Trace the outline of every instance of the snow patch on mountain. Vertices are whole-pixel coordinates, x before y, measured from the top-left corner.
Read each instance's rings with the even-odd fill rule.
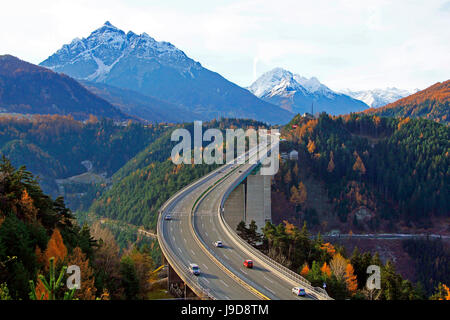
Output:
[[[347,89],[342,90],[341,92],[364,102],[372,108],[376,108],[381,107],[405,97],[410,95],[418,91],[418,89],[412,92],[405,90],[393,87],[389,88],[381,89],[366,90],[358,91],[354,91]]]

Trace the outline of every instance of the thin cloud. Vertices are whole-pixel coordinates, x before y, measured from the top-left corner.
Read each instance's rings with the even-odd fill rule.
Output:
[[[133,0],[63,1],[49,0],[33,1],[17,0],[4,3],[0,12],[0,53],[8,53],[38,64],[66,43],[77,37],[85,37],[107,20],[126,31],[131,30],[137,33],[146,32],[157,40],[169,41],[206,67],[220,73],[230,80],[242,86],[247,86],[258,76],[269,69],[279,66],[306,76],[315,76],[332,88],[345,88],[362,89],[395,85],[401,88],[425,87],[437,81],[447,80],[450,69],[449,57],[450,43],[445,40],[450,38],[450,1],[432,0],[426,2],[401,0],[396,1],[372,0],[300,1],[296,0],[262,1],[251,0],[231,1],[145,1]]]

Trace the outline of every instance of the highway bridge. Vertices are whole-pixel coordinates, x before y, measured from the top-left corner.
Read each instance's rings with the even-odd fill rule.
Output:
[[[157,227],[158,240],[165,259],[169,266],[169,289],[193,293],[201,299],[239,300],[304,299],[330,299],[322,288],[312,287],[308,281],[297,274],[275,262],[242,240],[224,218],[224,209],[225,203],[231,192],[262,164],[255,159],[258,155],[258,148],[256,147],[246,153],[247,161],[241,165],[231,161],[184,188],[169,199],[160,209]],[[305,288],[307,295],[301,298],[291,293],[291,289],[297,286]],[[197,264],[201,271],[200,275],[194,276],[188,267],[192,263]],[[253,269],[244,268],[243,263],[247,258],[254,261]],[[270,151],[268,147],[259,145],[259,158]],[[217,248],[213,243],[218,240],[223,242],[223,248]],[[166,220],[167,215],[171,215],[171,220]]]

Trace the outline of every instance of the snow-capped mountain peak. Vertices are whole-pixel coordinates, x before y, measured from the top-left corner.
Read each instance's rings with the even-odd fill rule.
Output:
[[[308,78],[280,68],[275,68],[261,75],[248,89],[255,95],[264,100],[278,105],[290,111],[299,112],[314,112],[325,111],[332,114],[338,114],[355,111],[360,111],[367,108],[367,105],[344,94],[335,92],[322,83],[315,77]]]
[[[292,117],[292,113],[256,98],[253,94],[226,79],[219,74],[203,67],[169,42],[157,41],[147,33],[137,34],[131,31],[124,32],[109,22],[106,22],[85,38],[77,39],[66,45],[40,64],[59,73],[64,73],[85,83],[90,87],[99,88],[103,94],[122,106],[128,104],[132,92],[174,105],[187,112],[186,116],[198,115],[199,119],[212,119],[220,116],[234,118],[251,118],[271,123],[279,123],[286,122]],[[147,106],[142,106],[139,100],[136,115],[149,114]],[[157,110],[151,106],[157,113],[167,114],[168,110]],[[132,97],[131,105],[137,100]]]
[[[143,60],[156,65],[167,65],[176,69],[180,72],[191,75],[191,68],[199,68],[200,64],[189,58],[180,50],[170,43],[157,41],[146,33],[138,35],[131,31],[127,33],[106,21],[101,27],[95,30],[86,38],[76,38],[69,44],[65,45],[41,64],[57,72],[66,72],[79,79],[99,82],[103,82],[106,77],[118,62],[122,60],[131,60],[135,59]],[[83,67],[77,67],[83,63]]]
[[[301,90],[305,90],[295,79],[293,74],[285,69],[279,68],[274,69],[265,73],[260,77],[248,88],[252,93],[258,97],[262,97],[267,95],[272,96],[283,89],[290,91]]]

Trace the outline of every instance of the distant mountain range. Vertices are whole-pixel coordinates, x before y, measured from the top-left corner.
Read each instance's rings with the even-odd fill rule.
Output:
[[[437,83],[424,90],[423,90],[380,108],[372,108],[365,111],[365,113],[371,114],[375,114],[383,116],[420,117],[434,120],[439,122],[446,123],[450,123],[450,80]]]
[[[93,32],[86,38],[81,39],[77,38],[70,43],[65,45],[54,54],[40,64],[41,65],[59,73],[64,73],[79,80],[89,81],[128,90],[136,91],[143,95],[167,102],[209,119],[216,118],[220,116],[227,117],[249,118],[274,123],[287,123],[294,114],[259,99],[246,90],[227,80],[220,75],[205,68],[170,43],[157,41],[145,33],[138,35],[131,31],[127,33],[106,22],[103,26]],[[102,89],[108,91],[107,86]],[[190,120],[188,114],[185,119]],[[118,93],[117,89],[114,94]]]
[[[395,88],[388,88],[384,89],[378,89],[359,91],[352,91],[348,89],[340,91],[345,94],[354,98],[362,101],[372,108],[376,108],[381,107],[405,97],[410,95],[418,91],[418,89],[413,92],[406,90],[399,89]]]
[[[71,115],[77,119],[85,119],[91,114],[99,118],[104,117],[120,120],[131,118],[105,100],[95,95],[89,91],[78,82],[68,76],[56,73],[48,69],[28,63],[10,55],[0,56],[0,113],[7,113],[36,114],[52,114]]]
[[[220,117],[253,119],[270,123],[286,123],[297,113],[324,111],[333,115],[338,115],[364,111],[370,106],[383,108],[371,108],[365,112],[390,116],[418,116],[448,122],[448,81],[409,96],[409,91],[393,88],[358,91],[345,90],[341,92],[333,91],[314,77],[309,79],[280,68],[276,68],[262,75],[249,88],[245,89],[227,80],[220,75],[205,68],[168,42],[158,42],[145,33],[138,35],[131,31],[126,33],[107,22],[86,38],[73,40],[43,62],[40,67],[23,61],[10,55],[0,56],[0,113],[55,114],[72,115],[77,119],[85,119],[91,114],[100,118],[104,117],[121,120],[128,119],[143,119],[153,122],[190,122],[194,120],[208,120]]]
[[[360,111],[368,108],[368,105],[361,101],[344,94],[333,91],[321,83],[317,78],[313,77],[309,79],[280,68],[277,68],[265,73],[254,82],[248,89],[251,92],[256,96],[266,101],[277,105],[289,111],[296,113],[300,113],[311,112],[312,108],[314,113],[324,111],[333,115],[337,115]]]

